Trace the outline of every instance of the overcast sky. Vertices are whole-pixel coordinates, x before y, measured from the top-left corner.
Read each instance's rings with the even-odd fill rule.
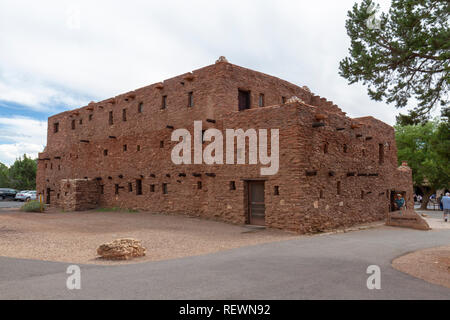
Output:
[[[364,87],[360,85],[349,86],[338,74],[339,61],[346,56],[349,44],[345,28],[346,13],[356,1],[310,0],[272,1],[257,0],[223,1],[141,1],[137,0],[105,1],[50,1],[0,0],[0,162],[10,165],[24,153],[36,157],[46,144],[46,119],[51,115],[85,105],[91,101],[98,101],[214,63],[222,54],[232,63],[273,75],[301,86],[306,85],[315,93],[335,102],[351,117],[371,115],[393,125],[399,111],[392,106],[370,100]],[[378,1],[385,11],[391,1]]]

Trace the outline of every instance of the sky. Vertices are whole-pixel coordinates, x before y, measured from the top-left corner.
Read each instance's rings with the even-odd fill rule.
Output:
[[[226,56],[229,62],[279,77],[300,86],[306,85],[314,92],[336,103],[349,117],[373,116],[392,125],[400,110],[391,105],[370,100],[365,87],[359,84],[350,85],[338,75],[339,63],[347,54],[350,43],[345,27],[346,15],[357,0],[298,0],[182,1],[98,0],[94,1],[58,0],[0,0],[0,162],[10,165],[23,154],[34,157],[43,150],[46,143],[47,118],[57,113],[87,105],[91,101],[98,101],[212,64],[220,56]],[[387,11],[390,1],[380,0],[381,10]]]

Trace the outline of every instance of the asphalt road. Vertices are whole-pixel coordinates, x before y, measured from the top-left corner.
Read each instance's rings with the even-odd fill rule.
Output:
[[[0,208],[18,208],[20,207],[25,203],[21,201],[16,201],[0,200]]]
[[[390,264],[395,257],[419,249],[450,244],[450,230],[423,231],[386,227],[340,234],[316,236],[240,248],[213,254],[164,261],[115,266],[81,265],[81,290],[67,290],[66,285],[68,264],[25,260],[0,257],[0,298],[5,299],[450,299],[450,289],[425,282],[393,269]],[[369,275],[365,273],[369,265],[378,265],[381,269],[381,290],[369,290],[365,284]]]

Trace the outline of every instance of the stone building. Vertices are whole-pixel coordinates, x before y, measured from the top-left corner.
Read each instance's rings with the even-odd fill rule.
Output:
[[[117,207],[139,209],[157,213],[181,214],[211,218],[238,224],[258,224],[305,233],[325,230],[384,219],[391,208],[393,193],[404,193],[408,206],[413,206],[411,170],[405,165],[397,169],[397,150],[392,127],[372,117],[350,118],[334,103],[314,94],[306,87],[299,87],[281,79],[234,65],[221,58],[215,64],[99,102],[91,102],[88,106],[58,114],[49,118],[47,148],[39,154],[37,184],[37,191],[43,194],[47,203],[68,210],[83,210],[98,207]],[[195,121],[200,121],[203,129],[215,128],[223,132],[227,129],[279,129],[279,171],[273,175],[261,175],[260,164],[173,164],[170,154],[179,141],[172,141],[171,136],[177,128],[184,128],[193,133]],[[201,137],[201,148],[206,148],[209,144]],[[238,150],[234,149],[248,157],[248,150]]]

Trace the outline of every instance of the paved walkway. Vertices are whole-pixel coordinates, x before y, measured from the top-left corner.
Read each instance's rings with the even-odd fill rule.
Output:
[[[0,209],[3,208],[20,208],[24,203],[25,202],[17,201],[6,201],[0,200]]]
[[[431,284],[391,268],[391,261],[397,256],[419,249],[450,244],[450,230],[421,231],[388,227],[379,228],[346,233],[309,237],[240,248],[213,254],[155,262],[115,266],[81,266],[81,290],[66,290],[66,269],[69,264],[16,259],[0,257],[0,299],[211,299],[450,299],[450,289]],[[366,270],[369,265],[378,265],[381,269],[381,290],[369,290],[366,285],[367,277]]]

